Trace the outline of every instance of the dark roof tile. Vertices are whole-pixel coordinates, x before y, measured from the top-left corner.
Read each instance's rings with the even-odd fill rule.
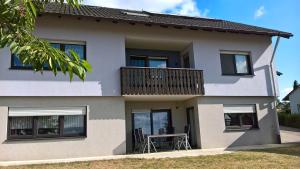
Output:
[[[79,9],[72,8],[68,5],[64,4],[64,5],[54,3],[50,3],[46,5],[44,13],[80,16],[117,20],[142,23],[149,24],[155,24],[169,26],[188,27],[186,28],[209,30],[222,31],[239,33],[256,34],[260,35],[279,36],[286,38],[293,36],[293,34],[286,32],[270,29],[239,23],[217,19],[213,19],[196,17],[181,16],[175,15],[154,13],[143,11],[128,10],[111,8],[91,6],[85,5],[81,5]],[[123,12],[131,12],[149,16],[131,15],[127,14]]]

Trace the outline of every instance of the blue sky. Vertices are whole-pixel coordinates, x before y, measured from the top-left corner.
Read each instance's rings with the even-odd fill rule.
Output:
[[[287,94],[292,88],[293,81],[297,79],[300,83],[300,53],[296,51],[300,46],[300,0],[221,0],[146,0],[84,0],[84,3],[94,5],[120,8],[141,10],[142,9],[155,12],[170,13],[184,15],[199,16],[204,17],[215,18],[239,22],[254,25],[286,31],[293,33],[294,37],[287,39],[281,38],[279,46],[276,55],[276,63],[278,71],[282,72],[284,74],[278,78],[279,81],[281,97]]]

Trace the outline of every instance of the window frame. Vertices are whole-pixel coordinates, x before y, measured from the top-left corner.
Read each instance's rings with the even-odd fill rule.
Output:
[[[148,66],[150,65],[150,60],[165,60],[166,62],[166,68],[170,67],[169,66],[169,58],[166,56],[154,56],[138,55],[130,55],[129,58],[130,65],[131,65],[131,62],[132,58],[138,58],[140,60],[144,60],[145,64],[145,66],[143,67],[150,68],[160,68],[158,67],[152,67]],[[129,66],[132,67],[138,67],[140,66]]]
[[[86,43],[74,43],[58,42],[51,42],[51,41],[48,43],[53,44],[58,44],[60,45],[60,49],[61,51],[65,51],[65,45],[79,45],[83,46],[83,55],[84,53],[83,59],[86,60],[87,60],[87,57],[86,52],[87,54],[86,45],[87,47]],[[11,64],[9,69],[16,70],[33,70],[33,67],[31,66],[15,66],[14,64],[15,54],[11,53]],[[49,67],[43,66],[43,70],[48,71],[52,70]],[[57,70],[60,71],[60,69]]]
[[[255,110],[253,111],[256,111],[252,113],[248,112],[232,113],[228,113],[224,112],[223,115],[224,113],[224,119],[225,131],[240,131],[255,130],[259,129],[258,117],[257,114],[258,114],[256,105],[254,105]],[[240,127],[234,127],[228,126],[226,125],[226,121],[225,116],[228,114],[236,114],[238,115]],[[247,126],[243,124],[242,119],[242,115],[245,114],[251,114],[251,115],[253,118],[253,122],[251,127],[244,127]],[[223,111],[225,106],[223,104]],[[248,104],[244,104],[242,105],[246,105]],[[238,107],[238,104],[237,105]]]
[[[253,64],[251,54],[250,52],[222,52],[221,50],[220,55],[221,72],[223,76],[253,76],[254,74],[253,68]],[[246,56],[247,65],[248,73],[239,73],[237,72],[236,59],[236,55],[239,55]],[[223,70],[222,57],[227,57],[223,55],[232,55],[233,57],[233,64],[232,62],[234,73],[224,73]]]
[[[86,113],[85,115],[77,115],[79,116],[83,116],[84,124],[84,130],[83,134],[65,134],[63,133],[64,127],[64,117],[69,115],[59,115],[58,117],[58,121],[59,131],[58,135],[38,135],[38,128],[37,126],[38,122],[37,118],[42,116],[23,116],[26,117],[32,117],[32,133],[34,134],[27,136],[29,135],[21,136],[11,136],[10,132],[11,130],[10,126],[11,122],[11,120],[9,119],[14,118],[8,114],[7,131],[7,140],[30,140],[41,139],[45,139],[58,138],[56,139],[63,138],[86,138],[87,136],[87,113],[88,109],[85,105]]]
[[[149,113],[150,115],[150,126],[151,134],[155,133],[154,132],[153,129],[154,131],[153,124],[153,115],[154,113],[167,112],[168,116],[168,124],[169,126],[173,126],[172,119],[172,113],[171,109],[151,109],[150,112],[142,112],[145,113]],[[135,125],[134,118],[135,114],[139,114],[137,113],[133,113],[132,111],[131,115],[132,113],[132,128],[135,129]]]

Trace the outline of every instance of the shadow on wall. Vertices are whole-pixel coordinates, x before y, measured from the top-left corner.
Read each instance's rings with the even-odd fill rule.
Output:
[[[43,138],[39,139],[34,139],[22,140],[18,140],[14,141],[12,140],[8,141],[6,140],[1,143],[3,144],[8,144],[12,145],[14,144],[18,145],[23,144],[42,143],[56,143],[69,141],[70,142],[78,142],[76,141],[81,142],[83,141],[87,138],[81,137],[83,138],[66,138],[62,139],[58,138],[41,139]]]
[[[272,81],[271,77],[272,75],[270,66],[266,65],[264,66],[258,67],[253,70],[256,71],[262,71],[264,72],[265,82],[267,87],[267,91],[268,95],[272,96],[271,95],[273,94],[274,90],[272,86],[274,85],[272,85]]]
[[[126,141],[123,141],[122,143],[113,150],[113,154],[116,155],[121,155],[126,154]]]
[[[272,102],[268,102],[270,103],[265,103],[262,105],[260,104],[259,108],[260,110],[265,109],[267,109],[268,113],[258,121],[258,123],[259,129],[247,130],[237,139],[231,144],[228,146],[228,150],[233,147],[238,146],[256,145],[269,144],[279,144],[280,142],[280,137],[277,133],[277,129],[276,125],[275,120],[276,117],[274,108],[272,108]],[[233,133],[224,131],[225,135],[227,132],[228,134]]]
[[[100,113],[95,111],[91,111],[89,115],[89,120],[125,120],[125,113],[123,112],[119,112],[119,110],[117,111],[106,110],[102,110],[100,111],[104,111]],[[104,107],[103,109],[105,109]]]

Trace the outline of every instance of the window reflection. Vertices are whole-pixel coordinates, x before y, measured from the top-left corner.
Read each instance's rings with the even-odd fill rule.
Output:
[[[168,127],[169,127],[169,117],[168,112],[156,112],[154,113],[153,114],[153,122],[152,120],[153,126],[153,134],[163,134],[160,131],[166,132]]]
[[[135,129],[142,128],[144,133],[144,134],[148,135],[153,134],[161,134],[160,130],[161,131],[162,130],[165,132],[167,132],[168,127],[172,127],[171,126],[170,112],[166,111],[152,111],[154,112],[149,112],[133,113],[134,130]]]
[[[165,59],[150,59],[149,62],[149,67],[162,68],[166,68],[167,66],[167,60]]]
[[[84,56],[84,46],[82,45],[66,44],[65,47],[65,51],[68,55],[69,53],[69,51],[72,50],[79,55],[80,59],[85,59]]]
[[[250,73],[248,71],[247,57],[244,55],[235,55],[236,67],[237,73],[246,74]]]
[[[151,122],[150,113],[134,113],[134,127],[135,129],[142,128],[144,133],[144,134],[149,135],[151,134]]]

